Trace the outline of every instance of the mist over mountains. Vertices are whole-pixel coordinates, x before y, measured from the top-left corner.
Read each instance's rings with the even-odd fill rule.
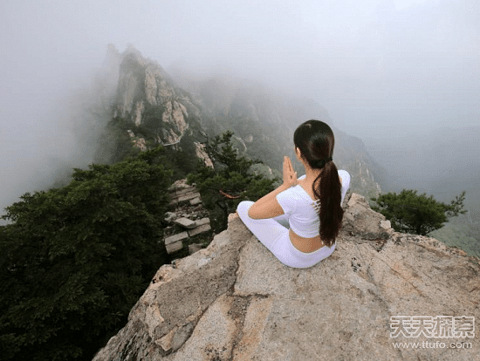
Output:
[[[413,130],[407,135],[398,136],[394,134],[388,139],[376,138],[371,137],[364,140],[370,153],[378,163],[389,169],[389,179],[382,182],[383,191],[396,191],[403,188],[413,188],[423,192],[434,194],[440,199],[445,200],[465,189],[471,201],[473,197],[479,199],[478,186],[475,181],[480,178],[480,144],[477,139],[480,132],[480,126],[475,127],[453,128],[440,127],[428,132],[422,131],[414,132]]]
[[[314,118],[327,120],[335,128],[325,109],[311,100],[294,97],[274,91],[262,85],[229,77],[218,77],[193,78],[179,72],[172,76],[163,69],[157,62],[146,58],[131,45],[122,54],[110,46],[107,58],[113,59],[105,62],[119,67],[118,85],[112,107],[112,118],[106,134],[101,143],[101,154],[113,153],[113,159],[122,158],[121,152],[127,151],[133,142],[137,148],[146,148],[161,144],[165,146],[175,145],[184,150],[190,148],[194,145],[198,154],[200,144],[209,138],[229,130],[234,131],[239,151],[253,158],[259,158],[278,176],[284,153],[294,159],[293,146],[293,131],[303,121]],[[347,168],[355,176],[353,186],[363,193],[374,195],[380,191],[368,166],[372,162],[360,140],[354,138],[339,130],[335,129],[337,136],[336,161],[339,166]]]
[[[73,114],[87,115],[72,104],[84,101],[89,93],[95,98],[99,92],[92,91],[92,69],[102,62],[106,44],[113,43],[122,48],[133,42],[146,56],[158,61],[181,87],[195,93],[180,81],[181,77],[202,82],[222,74],[223,82],[238,84],[238,79],[252,79],[292,99],[287,108],[304,108],[308,105],[298,99],[311,98],[312,109],[326,108],[337,129],[361,138],[370,152],[381,156],[400,143],[397,138],[411,131],[420,132],[427,140],[436,127],[478,126],[479,120],[480,69],[479,64],[479,1],[462,1],[434,0],[305,1],[299,2],[277,1],[249,2],[241,1],[173,2],[95,1],[87,0],[77,3],[57,1],[51,2],[2,1],[0,41],[4,50],[0,63],[0,117],[2,124],[0,135],[0,209],[12,202],[23,192],[48,186],[61,167],[67,175],[71,166],[82,166],[91,161],[91,147],[82,150],[82,144],[95,144],[95,132],[83,123],[75,121]],[[416,179],[419,172],[410,176],[408,165],[398,176],[383,177],[387,180]],[[222,93],[209,98],[215,102],[233,94],[223,87]],[[203,110],[212,107],[205,92]],[[311,110],[308,115],[325,116],[324,112]],[[423,154],[415,153],[415,161],[421,162]],[[429,164],[441,163],[440,159],[433,158]],[[389,160],[385,167],[396,168]],[[87,137],[76,142],[82,132]],[[367,138],[374,138],[374,147]],[[87,93],[79,96],[80,89]],[[463,159],[463,153],[455,158]]]
[[[471,186],[480,169],[475,139],[475,129],[438,130],[435,134],[414,134],[410,136],[371,137],[361,140],[337,128],[335,120],[330,117],[326,109],[311,99],[273,90],[261,83],[229,76],[198,76],[177,66],[168,73],[156,61],[147,59],[131,45],[122,54],[110,44],[104,62],[92,78],[88,86],[58,102],[56,111],[60,126],[51,130],[45,141],[57,144],[54,152],[58,157],[38,160],[41,164],[31,164],[18,167],[20,182],[12,182],[15,176],[7,178],[9,167],[3,175],[0,203],[2,208],[14,199],[13,195],[48,187],[69,174],[71,167],[84,167],[91,162],[110,162],[114,150],[107,149],[104,129],[112,120],[120,116],[134,127],[159,122],[157,138],[150,141],[168,143],[175,142],[188,127],[188,122],[198,123],[198,129],[189,129],[196,133],[196,141],[201,141],[203,131],[211,136],[232,129],[236,134],[240,149],[252,157],[259,157],[274,169],[281,169],[281,158],[277,154],[287,154],[294,160],[292,140],[293,130],[303,121],[314,118],[326,121],[335,129],[337,139],[336,158],[339,165],[359,176],[353,178],[355,190],[373,196],[379,192],[378,181],[384,191],[412,188],[427,192],[446,199],[466,189],[468,196],[476,194],[476,188]],[[13,191],[8,188],[9,184],[24,184],[24,189]],[[29,176],[28,167],[35,167],[34,177]],[[133,137],[124,126],[123,136]],[[164,105],[171,108],[167,117]],[[180,115],[186,119],[173,119]],[[15,159],[13,153],[8,159]]]
[[[37,98],[27,91],[22,93],[22,104],[15,105],[14,97],[19,95],[14,93],[11,100],[7,96],[1,99],[6,105],[0,108],[0,118],[3,122],[0,137],[2,156],[0,162],[0,212],[24,193],[42,190],[64,182],[71,175],[73,167],[84,168],[93,161],[103,129],[111,118],[111,105],[117,84],[118,72],[110,73],[111,66],[99,64],[95,69],[87,71],[81,79],[73,77],[71,86],[61,86],[50,94]],[[34,92],[32,83],[30,91]]]
[[[421,193],[426,193],[443,202],[447,203],[463,191],[466,191],[465,207],[467,213],[451,219],[444,227],[436,231],[432,232],[432,236],[451,246],[457,246],[480,257],[480,189],[477,184],[480,177],[480,145],[478,138],[480,127],[476,126],[457,128],[453,127],[439,127],[427,132],[420,130],[412,131],[407,135],[398,135],[393,132],[390,138],[369,137],[364,139],[368,151],[380,167],[375,169],[376,178],[381,185],[383,192],[398,192],[404,189],[416,189]]]
[[[72,95],[67,102],[59,103],[59,111],[63,118],[62,126],[68,131],[51,134],[49,141],[56,141],[57,157],[34,166],[44,171],[43,175],[27,182],[15,182],[26,187],[16,194],[52,187],[67,179],[73,167],[84,167],[91,162],[107,163],[121,159],[133,149],[145,149],[161,144],[168,146],[175,144],[195,157],[206,139],[230,129],[234,131],[238,149],[252,158],[260,158],[267,166],[266,172],[279,176],[283,154],[289,155],[295,162],[292,137],[294,129],[303,121],[314,118],[327,121],[334,128],[337,143],[334,158],[340,168],[347,169],[352,175],[352,189],[368,197],[376,196],[381,191],[398,191],[404,188],[411,188],[434,195],[441,200],[447,201],[463,190],[467,191],[467,206],[473,210],[479,209],[479,193],[471,180],[478,179],[480,164],[475,156],[479,150],[475,137],[477,129],[439,129],[433,134],[420,133],[407,136],[375,137],[365,138],[365,142],[338,128],[326,109],[313,100],[273,90],[260,83],[228,76],[196,76],[175,66],[169,74],[155,61],[146,58],[131,45],[122,54],[111,44],[104,62],[87,88]],[[12,202],[12,191],[2,183],[1,208]],[[28,170],[20,168],[21,178],[29,179]]]
[[[24,193],[36,191],[60,185],[68,181],[72,168],[84,168],[90,163],[109,163],[120,159],[127,154],[130,148],[138,149],[140,144],[150,147],[160,144],[167,145],[183,141],[183,147],[191,148],[193,143],[199,143],[213,136],[229,130],[234,131],[238,149],[252,158],[259,158],[266,163],[273,175],[279,175],[283,154],[289,155],[296,163],[293,151],[293,131],[303,121],[314,118],[325,120],[334,128],[337,137],[336,158],[337,164],[355,174],[353,185],[360,192],[372,195],[378,194],[379,188],[370,169],[372,162],[361,141],[336,128],[326,109],[313,100],[276,91],[260,83],[228,76],[212,76],[198,77],[176,68],[169,74],[155,61],[146,58],[131,45],[121,54],[113,45],[109,45],[105,59],[87,79],[83,79],[75,90],[58,98],[50,112],[38,114],[37,127],[42,131],[29,134],[35,140],[16,154],[13,144],[3,162],[1,179],[0,204],[2,210]]]

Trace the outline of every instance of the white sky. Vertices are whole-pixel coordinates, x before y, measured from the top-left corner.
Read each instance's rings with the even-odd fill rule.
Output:
[[[66,157],[72,130],[63,116],[65,98],[90,82],[93,69],[101,65],[109,42],[122,51],[130,42],[147,57],[157,61],[166,69],[176,66],[197,74],[220,72],[263,81],[269,86],[313,99],[326,108],[337,125],[349,134],[360,136],[387,136],[395,132],[406,132],[416,128],[428,129],[434,126],[467,126],[480,124],[480,0],[257,0],[174,0],[55,0],[0,0],[0,166],[0,195],[7,187],[8,179],[32,176],[27,169],[37,164],[40,179],[42,160]]]

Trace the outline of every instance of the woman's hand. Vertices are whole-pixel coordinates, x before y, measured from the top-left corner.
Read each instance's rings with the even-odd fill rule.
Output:
[[[290,159],[288,156],[284,156],[283,169],[283,185],[287,187],[288,188],[297,185],[297,174],[293,169],[293,167]]]

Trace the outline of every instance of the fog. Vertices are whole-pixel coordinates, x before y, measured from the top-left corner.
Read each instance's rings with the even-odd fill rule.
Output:
[[[316,0],[264,0],[144,1],[116,0],[50,1],[0,0],[0,152],[0,209],[14,201],[20,194],[47,186],[59,168],[66,166],[83,166],[92,159],[91,145],[98,125],[92,123],[92,117],[75,114],[82,104],[89,103],[88,92],[103,61],[109,42],[122,51],[131,43],[146,56],[157,61],[166,69],[181,69],[197,76],[226,75],[256,80],[282,92],[310,98],[326,108],[337,127],[352,135],[376,141],[375,146],[378,151],[379,140],[387,140],[387,145],[411,133],[428,136],[433,128],[444,127],[458,128],[478,126],[480,121],[480,3],[476,0],[340,0],[336,1]],[[86,119],[88,124],[84,126],[79,121]]]

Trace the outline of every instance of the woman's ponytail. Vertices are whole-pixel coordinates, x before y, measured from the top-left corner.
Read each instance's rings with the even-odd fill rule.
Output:
[[[338,174],[338,169],[333,161],[327,161],[323,167],[321,172],[313,184],[313,191],[320,204],[319,214],[320,222],[320,236],[324,244],[330,247],[334,242],[339,232],[343,217],[343,210],[341,206],[341,185]]]
[[[313,169],[320,169],[321,171],[313,183],[313,192],[319,203],[320,236],[325,245],[330,247],[334,242],[339,232],[343,217],[343,210],[341,206],[341,184],[339,179],[338,170],[332,158],[335,140],[332,129],[324,122],[316,120],[310,120],[300,125],[296,130],[294,134],[294,145],[299,148],[302,156]]]

